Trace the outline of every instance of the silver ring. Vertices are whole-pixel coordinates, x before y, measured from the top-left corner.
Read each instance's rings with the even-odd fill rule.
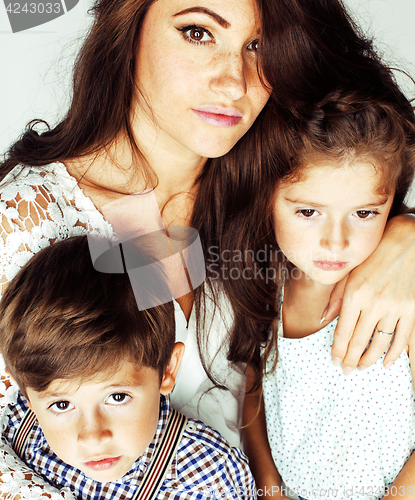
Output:
[[[394,331],[391,333],[386,332],[382,331],[381,331],[376,327],[375,326],[375,331],[376,331],[381,335],[385,335],[390,336],[394,335],[395,331]]]

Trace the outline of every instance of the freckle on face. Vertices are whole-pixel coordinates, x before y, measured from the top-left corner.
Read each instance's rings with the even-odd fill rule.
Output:
[[[232,1],[204,0],[203,6],[217,13],[232,25],[226,30],[205,14],[187,14],[174,17],[179,11],[199,5],[196,0],[159,0],[151,5],[143,24],[136,64],[137,80],[139,87],[151,109],[147,108],[143,99],[138,98],[136,118],[139,124],[137,131],[151,129],[150,136],[156,137],[163,150],[199,157],[218,157],[228,152],[250,127],[268,100],[269,94],[261,83],[257,72],[255,52],[247,50],[247,46],[258,36],[259,18],[255,2],[250,0]],[[215,127],[203,121],[193,110],[202,106],[216,106],[227,109],[235,109],[244,115],[240,122],[232,126]],[[206,27],[214,38],[214,43],[196,45],[185,40],[178,28],[188,25]]]

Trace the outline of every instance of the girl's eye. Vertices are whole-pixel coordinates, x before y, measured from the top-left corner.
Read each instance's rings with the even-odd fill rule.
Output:
[[[211,33],[205,28],[200,27],[195,25],[191,26],[187,26],[182,28],[177,28],[182,34],[183,38],[187,41],[191,43],[200,44],[205,44],[213,42],[214,39]]]
[[[316,210],[312,209],[301,209],[303,210],[298,210],[298,213],[302,215],[302,216],[306,218],[310,218],[318,214],[318,213]]]
[[[123,393],[113,393],[115,394],[111,394],[108,398],[107,401],[109,404],[118,405],[126,403],[131,397],[127,394]]]
[[[68,401],[60,401],[56,402],[49,406],[50,409],[57,413],[63,413],[68,411],[74,408],[74,405]]]
[[[370,210],[357,210],[356,213],[357,217],[361,219],[367,219],[372,217],[377,214],[377,212]]]
[[[259,40],[253,40],[247,47],[248,50],[251,51],[257,52],[259,47]]]

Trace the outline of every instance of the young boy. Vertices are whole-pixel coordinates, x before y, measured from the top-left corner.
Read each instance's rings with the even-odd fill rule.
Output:
[[[9,405],[3,436],[27,465],[57,488],[69,488],[77,499],[134,499],[169,498],[182,499],[222,497],[231,498],[250,498],[254,496],[254,484],[246,458],[238,449],[232,448],[217,432],[194,420],[189,420],[171,408],[168,395],[172,391],[185,345],[175,342],[175,325],[173,303],[168,303],[140,312],[127,274],[100,273],[93,268],[86,236],[79,236],[56,243],[36,254],[9,285],[0,305],[0,346],[8,371],[19,387],[17,402]]]

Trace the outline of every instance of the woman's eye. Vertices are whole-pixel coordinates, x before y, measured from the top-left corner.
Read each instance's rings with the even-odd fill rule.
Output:
[[[68,401],[59,401],[52,404],[49,408],[55,412],[58,413],[62,413],[70,410],[74,408],[74,405]]]
[[[128,394],[122,393],[116,393],[112,394],[108,397],[107,402],[110,404],[119,405],[125,403],[131,398]]]
[[[177,28],[181,32],[184,39],[191,43],[200,44],[204,44],[213,42],[213,37],[211,33],[207,29],[197,26],[188,26],[181,28]]]
[[[257,52],[259,47],[259,40],[253,40],[247,47],[247,48],[249,51],[253,51]]]
[[[371,210],[357,210],[356,213],[357,217],[361,219],[366,219],[376,214],[377,213]]]
[[[312,209],[301,209],[303,210],[298,210],[298,214],[299,212],[303,217],[307,218],[311,218],[312,217],[318,213],[316,210]]]

